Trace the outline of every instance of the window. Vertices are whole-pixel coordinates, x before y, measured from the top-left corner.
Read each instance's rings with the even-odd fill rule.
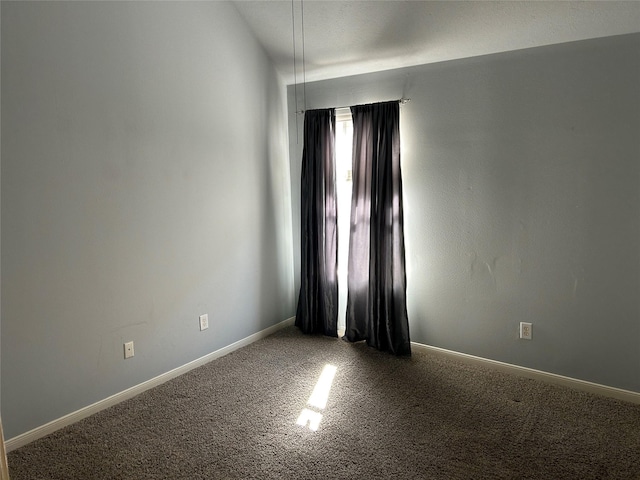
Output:
[[[351,175],[352,171],[352,156],[353,126],[351,112],[349,108],[336,109],[336,133],[335,137],[336,147],[336,183],[338,207],[338,273],[339,295],[338,330],[341,335],[345,328],[347,296],[347,280],[351,205],[352,189]]]

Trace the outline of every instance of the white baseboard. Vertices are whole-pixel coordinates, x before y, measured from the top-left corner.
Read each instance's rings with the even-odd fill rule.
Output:
[[[295,317],[290,318],[247,337],[158,376],[71,413],[29,431],[7,440],[4,444],[8,453],[35,440],[41,438],[91,415],[135,396],[147,390],[198,367],[272,334],[281,329],[294,324]]]
[[[466,363],[481,365],[497,370],[520,376],[567,387],[577,390],[604,396],[621,400],[636,404],[640,404],[640,392],[636,392],[617,388],[577,379],[534,369],[457,352],[441,348],[413,342],[410,344],[415,351],[422,351],[457,359]]]
[[[158,376],[71,413],[29,431],[7,440],[5,444],[6,451],[9,452],[54,432],[102,410],[110,407],[207,363],[272,334],[281,329],[294,324],[295,317],[290,318],[222,348]],[[412,349],[449,357],[471,364],[477,364],[523,377],[542,381],[633,403],[640,404],[640,393],[594,383],[560,375],[457,352],[433,346],[412,342]]]

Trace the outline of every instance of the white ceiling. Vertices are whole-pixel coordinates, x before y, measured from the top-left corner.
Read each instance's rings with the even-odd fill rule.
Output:
[[[640,1],[413,1],[385,0],[381,1],[277,0],[250,1],[236,0],[234,4],[283,76],[287,84],[294,83],[293,26],[295,21],[297,82],[318,80],[538,46],[636,32],[640,32]],[[302,27],[304,27],[304,69],[303,64],[303,44]]]

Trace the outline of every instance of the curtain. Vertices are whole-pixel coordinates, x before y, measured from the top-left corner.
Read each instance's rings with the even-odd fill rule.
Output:
[[[301,205],[301,283],[296,315],[295,325],[305,334],[317,333],[337,337],[338,293],[337,266],[337,202],[335,168],[335,109],[306,111],[304,121],[304,137],[302,164]]]
[[[349,250],[347,314],[345,338],[352,342],[364,340],[372,347],[398,355],[411,355],[406,298],[405,251],[403,229],[403,209],[400,161],[399,114],[398,101],[351,107],[353,122],[353,185]]]

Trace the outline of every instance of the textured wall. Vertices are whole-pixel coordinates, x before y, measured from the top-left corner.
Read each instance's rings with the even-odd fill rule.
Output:
[[[2,415],[7,439],[154,377],[294,315],[285,89],[268,59],[232,6],[219,2],[20,2],[2,2]],[[135,358],[123,360],[123,341],[135,341]],[[199,332],[198,314],[209,312],[210,330]]]
[[[401,109],[402,163],[404,180],[409,316],[413,341],[621,388],[640,391],[640,88],[640,35],[636,34],[544,47],[306,84],[306,108],[350,105],[408,97],[412,101]],[[302,134],[296,144],[294,90],[289,86],[290,138],[296,272],[299,272],[299,187]],[[519,321],[533,322],[533,341],[517,339]]]

